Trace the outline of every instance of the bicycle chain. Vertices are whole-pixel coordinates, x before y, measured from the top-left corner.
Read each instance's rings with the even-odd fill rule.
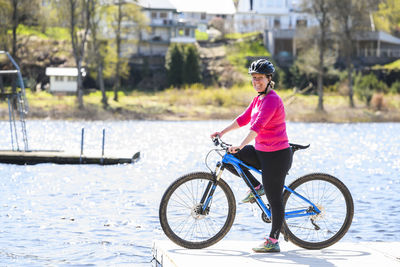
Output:
[[[287,224],[288,227],[294,227],[302,229],[311,230],[316,230],[314,228],[310,228],[299,226],[291,225]]]

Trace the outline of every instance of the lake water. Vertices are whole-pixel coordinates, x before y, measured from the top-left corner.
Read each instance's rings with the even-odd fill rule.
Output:
[[[40,120],[27,122],[29,149],[59,149],[79,154],[80,148],[81,128],[85,128],[85,153],[101,154],[102,128],[106,130],[105,153],[109,155],[131,156],[139,150],[142,156],[139,162],[133,165],[116,165],[112,166],[43,164],[28,166],[0,164],[0,265],[35,266],[106,265],[150,266],[152,241],[166,238],[162,232],[158,220],[158,205],[165,188],[177,177],[194,170],[207,171],[203,161],[206,153],[213,148],[209,136],[212,132],[222,129],[230,121],[172,122],[150,121],[73,122]],[[291,143],[312,144],[309,149],[296,152],[293,166],[287,179],[287,183],[304,174],[317,171],[326,172],[338,177],[349,187],[355,201],[355,214],[352,226],[344,239],[348,241],[400,241],[400,124],[392,123],[345,124],[306,123],[288,123],[288,133]],[[271,227],[261,221],[259,212],[255,205],[238,205],[236,221],[226,239],[261,240]],[[226,173],[224,179],[229,182],[238,200],[245,194],[246,190],[242,181]],[[2,121],[0,131],[1,135],[0,148],[5,149],[11,148],[8,122]],[[239,142],[246,132],[246,128],[225,135],[225,141],[233,143]]]

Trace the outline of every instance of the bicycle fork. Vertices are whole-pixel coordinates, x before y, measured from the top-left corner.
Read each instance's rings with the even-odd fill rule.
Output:
[[[218,182],[221,177],[222,173],[224,169],[224,166],[222,166],[222,163],[218,162],[216,168],[215,172],[211,174],[213,174],[214,180],[209,182],[203,195],[200,202],[201,206],[201,209],[200,214],[205,215],[207,215],[209,211],[209,206],[213,197],[213,195],[215,191],[218,184]]]

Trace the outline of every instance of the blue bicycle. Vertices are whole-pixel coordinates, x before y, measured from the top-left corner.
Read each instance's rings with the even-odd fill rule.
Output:
[[[234,221],[236,213],[236,203],[234,195],[228,184],[221,177],[226,165],[233,166],[255,196],[255,201],[262,212],[262,220],[267,223],[271,223],[271,214],[269,206],[265,204],[242,170],[246,168],[260,174],[260,170],[246,164],[227,152],[229,146],[219,138],[215,138],[213,143],[220,148],[211,150],[206,157],[206,164],[211,172],[196,172],[185,175],[174,181],[166,190],[161,200],[159,211],[160,223],[165,234],[175,243],[183,247],[191,249],[198,249],[210,246],[221,240],[229,231]],[[328,174],[320,173],[312,173],[298,178],[289,185],[284,187],[283,198],[285,210],[285,219],[281,231],[286,241],[290,240],[294,244],[307,249],[321,249],[329,246],[340,240],[346,233],[351,225],[354,212],[354,206],[351,194],[347,187],[338,179]],[[209,168],[207,162],[208,155],[213,151],[217,152],[223,159],[216,163],[215,172]],[[296,144],[290,144],[293,152],[309,147]]]

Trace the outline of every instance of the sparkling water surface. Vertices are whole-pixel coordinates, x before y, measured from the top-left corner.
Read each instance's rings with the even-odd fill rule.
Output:
[[[76,154],[80,154],[81,128],[85,128],[84,154],[101,155],[102,129],[106,129],[105,154],[129,158],[137,151],[142,152],[140,161],[132,165],[115,165],[111,166],[42,164],[27,166],[0,164],[0,265],[4,266],[114,266],[151,266],[153,240],[166,238],[162,232],[158,219],[159,202],[166,187],[179,176],[192,171],[207,171],[204,161],[206,153],[213,148],[209,135],[227,125],[229,121],[172,122],[158,121],[131,121],[75,122],[38,120],[27,122],[29,149],[58,149]],[[354,198],[355,210],[353,224],[343,240],[355,242],[362,241],[400,241],[400,124],[394,123],[338,124],[314,123],[287,123],[290,142],[311,145],[309,149],[296,152],[293,166],[287,178],[287,184],[302,175],[312,172],[326,172],[340,178],[349,188]],[[237,214],[234,225],[225,239],[238,240],[261,240],[269,231],[270,224],[262,223],[257,205],[237,205]],[[247,190],[241,180],[225,172],[223,176],[233,189],[236,199],[240,200]],[[0,130],[1,136],[0,149],[11,149],[9,123],[3,120]],[[246,128],[225,135],[225,142],[238,143],[246,133]],[[218,158],[213,154],[209,160],[210,164]]]

